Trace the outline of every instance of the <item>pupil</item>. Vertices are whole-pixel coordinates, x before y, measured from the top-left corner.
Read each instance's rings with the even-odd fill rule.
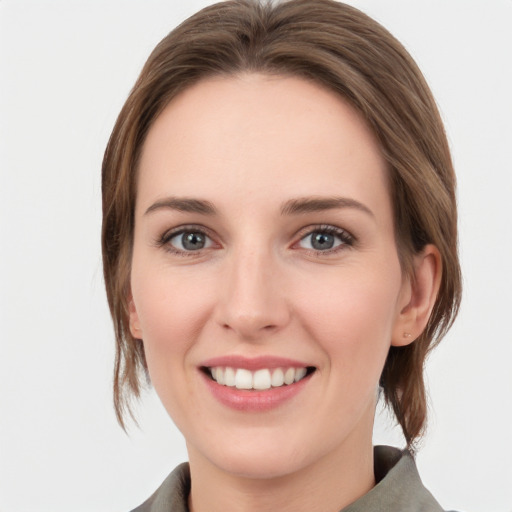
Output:
[[[330,249],[334,246],[334,236],[329,234],[323,233],[317,233],[312,235],[312,244],[313,248],[321,250]]]
[[[190,250],[198,250],[203,248],[205,244],[204,236],[199,233],[185,233],[182,237],[182,243],[184,248]]]

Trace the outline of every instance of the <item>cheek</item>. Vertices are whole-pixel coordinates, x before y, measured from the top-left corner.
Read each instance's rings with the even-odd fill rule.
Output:
[[[298,317],[302,319],[303,326],[318,342],[326,353],[331,367],[335,367],[341,376],[379,376],[390,345],[393,328],[397,315],[397,306],[401,282],[401,272],[398,262],[387,265],[383,268],[368,266],[365,273],[355,268],[336,271],[317,278],[294,292],[300,299],[300,310]]]
[[[187,378],[192,368],[190,354],[193,350],[198,336],[208,316],[208,306],[205,292],[200,294],[188,280],[175,275],[166,268],[139,268],[134,264],[132,274],[132,292],[140,323],[147,365],[152,385],[176,425],[181,429],[186,425],[187,414],[199,415],[200,411],[195,409],[195,405],[186,399],[193,391]]]
[[[203,288],[200,294],[193,283],[182,276],[176,275],[165,268],[138,265],[135,257],[132,272],[132,290],[134,302],[140,324],[146,357],[152,381],[156,388],[160,379],[171,379],[173,374],[169,369],[183,368],[186,364],[186,355],[192,347],[197,336],[208,316],[208,295]]]

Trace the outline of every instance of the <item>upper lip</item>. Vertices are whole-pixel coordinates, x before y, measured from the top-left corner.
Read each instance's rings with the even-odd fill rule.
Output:
[[[286,368],[294,367],[295,368],[310,367],[311,365],[294,359],[272,356],[245,357],[238,355],[228,355],[226,356],[214,357],[203,362],[200,366],[209,368],[216,367],[224,367],[241,368],[253,371],[261,369]]]

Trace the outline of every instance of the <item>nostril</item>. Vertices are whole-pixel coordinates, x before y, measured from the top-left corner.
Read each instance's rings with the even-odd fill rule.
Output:
[[[238,301],[234,301],[228,305],[221,304],[217,310],[216,318],[221,329],[225,332],[233,332],[244,338],[248,338],[255,339],[262,335],[271,335],[278,331],[287,325],[290,319],[290,312],[279,304],[271,304],[267,302],[259,308],[249,304],[245,305]]]

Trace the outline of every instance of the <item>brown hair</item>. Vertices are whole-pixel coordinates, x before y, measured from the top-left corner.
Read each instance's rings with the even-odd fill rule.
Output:
[[[124,428],[124,412],[132,413],[129,399],[140,396],[142,374],[148,378],[142,341],[130,335],[128,307],[131,255],[133,239],[137,163],[148,130],[167,104],[181,91],[205,77],[250,72],[299,76],[322,85],[342,96],[365,118],[377,137],[389,166],[397,245],[404,271],[409,272],[412,255],[429,243],[436,245],[441,254],[443,271],[440,290],[427,327],[415,342],[403,347],[391,347],[381,378],[385,400],[393,410],[402,428],[409,448],[422,432],[426,418],[426,399],[423,370],[426,355],[439,341],[453,322],[460,302],[461,282],[457,250],[457,220],[454,173],[443,125],[432,95],[418,67],[400,43],[378,23],[356,9],[332,0],[293,0],[277,3],[246,0],[232,0],[207,7],[184,22],[159,43],[148,59],[117,120],[105,153],[102,172],[103,216],[102,244],[105,285],[116,334],[116,356],[114,376],[114,399],[117,418]]]

